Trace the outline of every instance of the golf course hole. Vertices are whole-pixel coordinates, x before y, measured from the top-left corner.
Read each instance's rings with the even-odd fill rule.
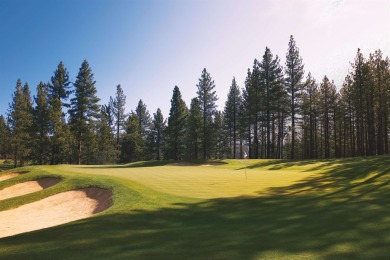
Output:
[[[0,212],[0,238],[55,226],[90,217],[94,214],[101,212],[107,209],[111,206],[112,191],[99,188],[83,188],[85,189],[74,190],[63,192],[29,204],[23,205],[17,208]]]
[[[33,181],[29,181],[13,185],[14,186],[7,187],[1,190],[0,191],[0,200],[2,200],[27,194],[42,190],[43,189],[50,187],[60,182],[62,180],[59,178],[47,177],[49,178],[41,178]]]

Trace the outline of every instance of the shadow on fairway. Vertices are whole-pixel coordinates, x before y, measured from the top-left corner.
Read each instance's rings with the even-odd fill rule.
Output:
[[[267,197],[255,198],[242,197],[222,199],[212,199],[197,203],[186,203],[176,204],[171,208],[161,208],[155,211],[129,211],[128,213],[104,215],[67,225],[17,236],[0,240],[0,258],[2,254],[2,248],[15,248],[7,253],[7,258],[52,258],[60,256],[66,258],[102,258],[155,259],[159,258],[180,259],[196,258],[201,259],[219,259],[292,258],[290,257],[331,259],[338,258],[364,259],[373,258],[387,258],[390,245],[390,188],[389,163],[371,158],[370,159],[352,160],[332,168],[316,178],[309,178],[299,183],[286,187],[269,190],[275,195]],[[289,192],[289,196],[280,196]]]
[[[374,169],[386,167],[390,164],[390,156],[373,156],[371,157],[358,157],[354,158],[332,159],[324,159],[302,160],[288,160],[284,159],[276,160],[266,160],[262,161],[243,167],[238,168],[235,170],[252,169],[266,167],[267,170],[279,170],[288,168],[292,167],[296,167],[305,166],[307,171],[313,171],[327,169],[328,167],[337,166],[335,167],[341,166],[345,169],[352,168],[361,172],[368,173],[366,169]],[[311,168],[310,165],[314,165]]]
[[[90,166],[88,167],[84,166],[81,168],[98,168],[102,169],[123,168],[132,168],[151,167],[164,166],[168,165],[173,166],[201,166],[205,164],[213,165],[214,166],[227,164],[227,163],[220,160],[196,160],[184,161],[162,160],[155,160],[153,161],[143,161],[120,165],[115,165],[99,166],[101,165],[94,166]]]

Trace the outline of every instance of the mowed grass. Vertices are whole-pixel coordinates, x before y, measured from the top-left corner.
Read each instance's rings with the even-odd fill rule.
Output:
[[[39,258],[160,259],[363,259],[371,258],[386,259],[390,253],[390,156],[381,156],[355,159],[292,161],[270,160],[226,160],[224,164],[216,166],[172,166],[167,162],[148,162],[125,165],[101,166],[79,166],[69,165],[28,167],[13,170],[29,172],[16,178],[0,182],[0,189],[21,182],[44,176],[57,176],[63,179],[59,184],[36,193],[0,201],[0,210],[6,210],[66,190],[90,186],[96,186],[113,190],[113,205],[109,210],[90,218],[52,228],[0,239],[0,258],[13,259]]]
[[[313,172],[305,171],[273,170],[271,171],[266,167],[249,168],[246,161],[235,161],[229,160],[228,163],[216,166],[200,164],[197,166],[172,166],[169,164],[163,166],[143,167],[132,167],[132,164],[121,166],[84,166],[64,165],[59,167],[62,171],[69,172],[77,172],[83,174],[104,175],[117,177],[131,180],[144,185],[154,190],[174,195],[205,199],[214,198],[245,196],[262,196],[269,195],[270,191],[269,187],[287,187],[303,179],[313,176]],[[252,164],[258,162],[265,163],[268,161],[251,161]]]

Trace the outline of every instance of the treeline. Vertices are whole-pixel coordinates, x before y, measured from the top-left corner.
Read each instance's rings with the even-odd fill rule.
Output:
[[[255,59],[252,68],[248,69],[244,85],[241,89],[233,78],[223,111],[217,111],[215,84],[209,72],[203,69],[197,85],[197,96],[193,98],[188,106],[182,98],[179,87],[174,86],[168,118],[164,119],[160,109],[151,115],[141,99],[133,112],[126,112],[126,97],[120,84],[108,104],[99,105],[93,73],[87,61],[83,61],[75,82],[70,82],[67,70],[61,61],[49,82],[38,84],[35,97],[31,98],[29,86],[18,80],[6,117],[0,115],[0,157],[13,160],[15,165],[23,165],[27,162],[35,164],[58,164],[63,163],[96,164],[122,163],[143,160],[159,160],[163,159],[188,160],[219,158],[282,158],[301,159],[363,156],[389,153],[390,63],[379,49],[365,59],[359,49],[343,84],[338,90],[334,83],[326,75],[319,83],[308,73],[305,78],[304,65],[292,35],[288,45],[285,66],[281,65],[278,56],[274,56],[267,47],[261,60]]]

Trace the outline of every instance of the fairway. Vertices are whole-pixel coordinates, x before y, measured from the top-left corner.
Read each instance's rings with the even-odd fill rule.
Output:
[[[209,166],[188,164],[189,166],[167,162],[146,162],[123,165],[93,166],[66,165],[25,167],[14,171],[7,171],[1,174],[0,190],[40,178],[62,178],[58,184],[36,192],[0,201],[1,212],[39,201],[62,192],[90,187],[95,187],[112,190],[111,208],[92,217],[58,226],[0,239],[0,258],[84,258],[105,259],[109,258],[152,259],[160,258],[179,259],[332,259],[336,258],[349,259],[386,258],[390,247],[390,156],[381,156],[352,159],[292,161],[282,160],[226,160],[221,164]],[[12,172],[21,174],[9,179],[3,177]]]
[[[248,168],[245,164],[244,160],[241,164],[238,160],[235,164],[230,164],[214,166],[172,166],[168,164],[167,166],[142,167],[94,166],[82,166],[66,165],[58,167],[63,171],[75,172],[80,173],[113,176],[131,180],[144,185],[152,189],[166,193],[181,196],[197,198],[215,198],[245,196],[264,196],[272,194],[273,188],[282,187],[286,187],[304,180],[315,176],[315,173],[310,171],[268,170],[267,167],[261,168]],[[266,161],[257,161],[261,163],[266,163]]]

